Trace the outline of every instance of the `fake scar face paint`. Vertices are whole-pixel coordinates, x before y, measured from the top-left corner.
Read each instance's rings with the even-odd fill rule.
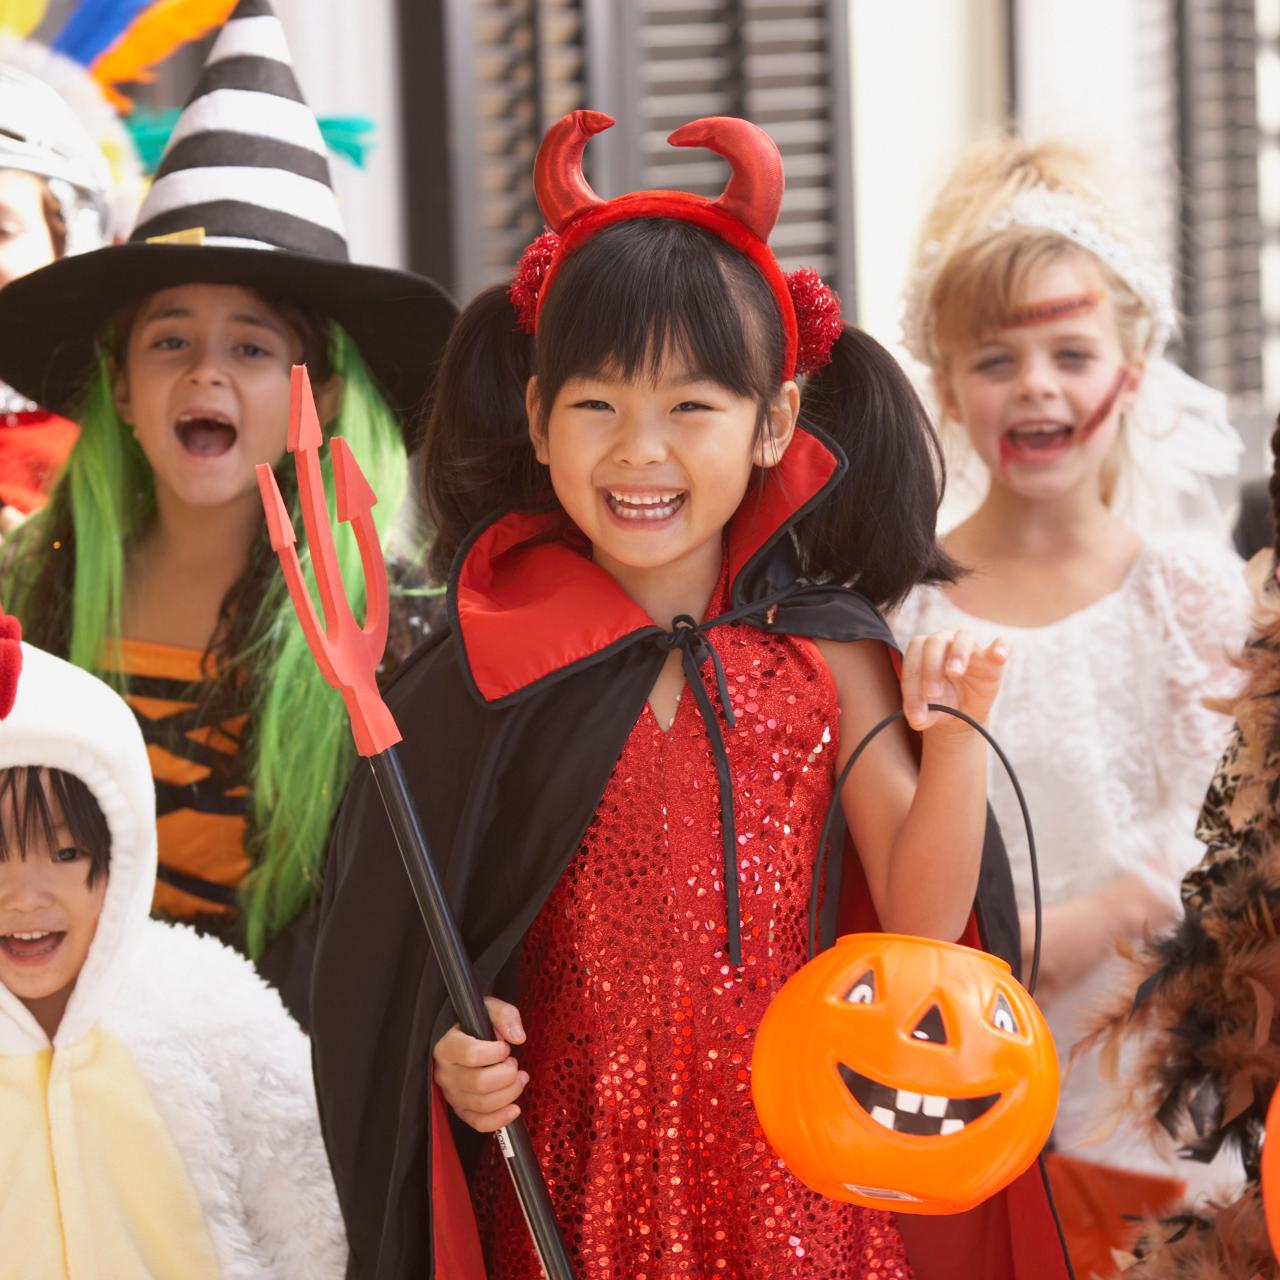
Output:
[[[1022,329],[1057,322],[1087,314],[1099,306],[1105,295],[1097,290],[1088,290],[1077,294],[1034,301],[1018,307],[1006,318],[1004,329]]]
[[[1049,463],[1055,461],[1069,448],[1085,445],[1111,416],[1128,379],[1129,367],[1121,363],[1101,400],[1078,424],[1062,423],[1049,423],[1046,430],[1013,428],[1001,435],[1000,442],[1000,460],[1002,473],[1007,474],[1012,463]]]

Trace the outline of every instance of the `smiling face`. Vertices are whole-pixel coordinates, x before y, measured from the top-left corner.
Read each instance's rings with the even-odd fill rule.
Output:
[[[71,821],[60,803],[69,795],[65,774],[59,788],[45,770],[0,770],[0,830],[4,845],[0,859],[0,982],[23,1002],[52,1039],[86,959],[96,931],[108,883],[106,823],[82,783],[70,780],[78,814]]]
[[[16,170],[0,169],[0,287],[54,261],[57,255],[46,213],[47,192],[43,180],[36,175]]]
[[[710,554],[719,562],[721,535],[747,490],[753,467],[774,467],[791,441],[798,407],[796,384],[785,383],[759,427],[759,404],[668,358],[650,377],[627,380],[606,373],[571,377],[563,385],[542,422],[535,381],[530,384],[528,407],[536,456],[550,471],[552,486],[564,510],[592,544],[595,560],[611,572],[668,571]]]
[[[1047,1139],[1057,1109],[1058,1069],[1051,1036],[1041,1014],[1003,962],[965,947],[882,934],[847,936],[793,976],[772,1003],[757,1035],[752,1071],[753,1099],[765,1133],[796,1176],[820,1193],[871,1207],[921,1213],[950,1213],[974,1206],[1027,1168]]]
[[[1124,351],[1111,297],[1099,272],[1085,255],[1075,253],[1059,257],[1035,273],[1004,327],[973,344],[950,351],[936,381],[945,413],[963,425],[976,451],[991,472],[993,485],[1004,485],[1026,499],[1055,499],[1090,485],[1100,491],[1104,463],[1117,441],[1122,415],[1138,395],[1145,366],[1141,354]]]
[[[164,290],[148,297],[134,318],[114,383],[115,404],[123,420],[130,425],[154,472],[157,489],[189,506],[215,507],[256,495],[255,465],[276,463],[284,452],[287,434],[291,366],[302,357],[302,340],[287,322],[251,290],[235,286],[192,284]]]

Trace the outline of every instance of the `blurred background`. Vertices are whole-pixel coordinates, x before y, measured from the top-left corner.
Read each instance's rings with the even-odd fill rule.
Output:
[[[1247,439],[1246,475],[1264,470],[1263,440],[1280,401],[1280,0],[781,0],[277,0],[305,93],[318,114],[368,116],[376,127],[363,171],[341,158],[332,162],[355,256],[370,262],[414,267],[442,282],[461,300],[506,275],[541,223],[531,192],[530,167],[547,124],[580,105],[608,111],[619,123],[588,148],[587,177],[603,195],[659,185],[714,193],[727,174],[723,162],[708,153],[667,148],[665,135],[689,119],[712,114],[745,115],[771,132],[785,156],[788,190],[773,242],[785,267],[812,264],[837,285],[853,318],[896,349],[899,307],[915,229],[932,192],[964,144],[1011,125],[1028,134],[1063,133],[1099,150],[1139,223],[1176,265],[1184,324],[1177,355],[1187,371],[1232,395],[1234,419]],[[147,107],[180,106],[202,62],[204,45],[173,58],[140,97]]]

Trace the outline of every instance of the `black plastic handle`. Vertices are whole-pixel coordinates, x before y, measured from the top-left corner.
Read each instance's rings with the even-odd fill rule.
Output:
[[[1042,938],[1042,904],[1035,837],[1025,796],[1012,764],[999,744],[984,726],[962,711],[942,704],[929,703],[929,710],[945,713],[965,722],[985,739],[1002,764],[1014,789],[1026,830],[1032,879],[1035,927],[1032,963],[1026,987],[1034,995],[1039,969]],[[825,865],[826,854],[844,786],[854,766],[864,751],[881,732],[900,719],[905,719],[905,711],[900,709],[887,716],[867,732],[851,754],[838,777],[818,848],[812,885],[809,919],[809,952],[812,957],[817,951],[816,927],[817,903],[821,881],[820,869]]]

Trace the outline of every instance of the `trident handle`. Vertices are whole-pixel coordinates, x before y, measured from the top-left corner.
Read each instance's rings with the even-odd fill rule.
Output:
[[[270,465],[258,465],[257,475],[272,544],[279,557],[293,604],[313,656],[328,683],[342,692],[358,751],[369,762],[453,1008],[465,1033],[479,1039],[492,1040],[495,1034],[460,934],[444,894],[395,746],[402,736],[377,687],[376,673],[385,648],[389,619],[389,599],[385,563],[371,512],[376,499],[347,444],[339,439],[332,440],[339,520],[351,525],[357,539],[366,583],[367,617],[362,627],[354,619],[337,561],[319,464],[322,436],[305,365],[292,368],[289,451],[294,457],[306,530],[325,621],[318,618],[297,556],[295,532]],[[546,1186],[522,1116],[496,1134],[547,1280],[574,1280]]]

